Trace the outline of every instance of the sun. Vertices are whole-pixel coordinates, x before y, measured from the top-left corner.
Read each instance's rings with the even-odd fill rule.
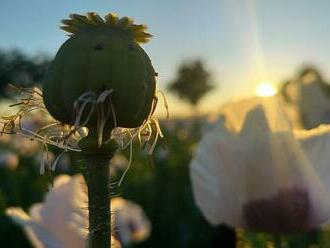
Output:
[[[275,85],[273,83],[265,81],[261,81],[257,86],[255,92],[256,95],[260,97],[268,97],[276,95],[277,91],[277,89]]]

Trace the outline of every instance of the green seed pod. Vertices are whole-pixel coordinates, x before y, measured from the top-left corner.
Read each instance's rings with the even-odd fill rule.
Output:
[[[86,16],[74,14],[70,15],[71,20],[63,20],[63,29],[71,33],[71,37],[60,47],[50,67],[43,83],[43,98],[46,107],[53,117],[63,123],[73,125],[77,117],[77,111],[74,106],[82,95],[88,92],[95,93],[95,99],[106,91],[111,92],[101,102],[88,100],[82,114],[82,120],[87,119],[86,127],[95,127],[99,113],[91,110],[101,104],[101,108],[107,112],[106,127],[112,128],[115,121],[118,127],[134,128],[141,125],[151,112],[154,99],[156,83],[154,69],[148,56],[137,42],[146,41],[152,36],[145,32],[145,26],[137,25],[129,18],[119,19],[115,14],[108,14],[104,20],[95,13],[87,13]],[[109,114],[110,106],[114,113]],[[88,119],[88,111],[91,114]]]

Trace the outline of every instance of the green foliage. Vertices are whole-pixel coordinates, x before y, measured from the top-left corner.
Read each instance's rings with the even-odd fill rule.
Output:
[[[247,232],[241,231],[239,244],[237,248],[245,248],[247,244],[251,247],[262,248],[268,248],[272,247],[277,248],[309,248],[313,247],[318,248],[327,248],[330,244],[330,240],[324,241],[323,239],[324,235],[329,235],[330,231],[329,230],[321,231],[316,230],[306,233],[301,233],[290,235],[282,235],[278,234],[274,235],[263,233],[259,233]]]
[[[180,66],[178,70],[177,77],[174,81],[169,84],[169,90],[178,94],[179,97],[181,97],[190,103],[191,105],[196,106],[204,95],[210,91],[214,87],[210,82],[210,74],[205,68],[205,66],[201,60],[196,60],[188,63],[184,63]]]

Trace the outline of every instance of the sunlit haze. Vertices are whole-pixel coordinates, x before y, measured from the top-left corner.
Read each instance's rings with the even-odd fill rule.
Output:
[[[277,92],[277,88],[271,82],[264,81],[260,83],[259,83],[256,88],[255,93],[257,96],[264,97],[274,96]]]

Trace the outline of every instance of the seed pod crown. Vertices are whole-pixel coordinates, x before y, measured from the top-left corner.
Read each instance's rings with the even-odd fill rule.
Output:
[[[140,25],[134,24],[133,19],[126,17],[119,18],[116,14],[112,13],[107,14],[104,19],[100,17],[97,13],[93,12],[89,12],[85,15],[73,14],[69,15],[70,19],[66,19],[62,20],[63,26],[60,28],[68,32],[73,36],[79,32],[82,32],[88,30],[94,30],[98,28],[105,29],[112,29],[117,30],[132,36],[134,40],[138,43],[145,43],[149,41],[152,35],[146,32],[147,27],[144,25]]]

